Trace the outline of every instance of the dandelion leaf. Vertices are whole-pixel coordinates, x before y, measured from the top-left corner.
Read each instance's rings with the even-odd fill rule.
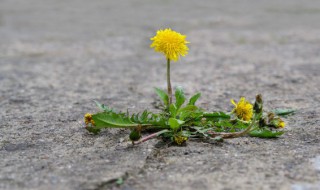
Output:
[[[182,87],[177,87],[175,92],[176,102],[176,106],[178,110],[184,103],[186,98],[183,90]]]
[[[155,90],[157,94],[163,102],[165,106],[166,105],[167,107],[169,100],[167,93],[162,90],[158,88],[155,88]]]
[[[132,128],[138,126],[139,124],[132,122],[125,114],[109,112],[103,112],[99,113],[92,115],[92,119],[93,119],[97,128]]]
[[[195,105],[196,101],[201,97],[201,93],[198,93],[196,94],[190,98],[188,105]]]
[[[276,138],[280,136],[285,132],[281,131],[273,131],[266,129],[259,129],[252,131],[248,134],[253,137],[266,138]]]

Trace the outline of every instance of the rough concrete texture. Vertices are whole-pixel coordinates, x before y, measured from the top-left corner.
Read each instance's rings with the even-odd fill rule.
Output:
[[[0,0],[0,189],[124,189],[128,190],[147,189],[282,189],[304,190],[320,189],[320,147],[319,143],[320,87],[320,3],[316,0],[286,0],[282,1],[272,0],[259,1],[253,0],[238,1],[234,0],[219,1],[205,0],[198,1],[138,0],[105,1],[93,0],[70,0],[66,1],[50,0]],[[246,137],[228,140],[221,144],[209,144],[198,142],[189,142],[185,147],[167,146],[155,139],[133,147],[128,140],[128,130],[107,130],[96,136],[87,133],[83,126],[83,114],[98,111],[92,100],[96,99],[119,110],[137,112],[146,108],[154,110],[153,103],[158,101],[152,87],[165,88],[165,59],[148,47],[156,29],[170,27],[185,34],[190,42],[190,54],[172,66],[172,82],[174,86],[182,85],[188,95],[201,91],[203,95],[198,105],[209,110],[232,110],[229,99],[244,96],[253,101],[257,93],[263,93],[267,109],[282,108],[293,108],[298,110],[294,116],[286,118],[287,126],[285,135],[278,139],[262,139]],[[123,185],[117,185],[116,180],[121,177],[124,181]]]

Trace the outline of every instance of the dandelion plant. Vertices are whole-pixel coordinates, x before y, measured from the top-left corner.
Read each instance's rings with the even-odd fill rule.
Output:
[[[155,36],[149,39],[153,42],[150,46],[156,51],[161,53],[165,56],[167,72],[167,93],[159,88],[155,88],[156,93],[159,97],[163,105],[161,111],[156,113],[146,110],[141,113],[118,112],[104,104],[95,102],[101,112],[92,114],[88,113],[84,115],[85,127],[90,133],[97,134],[103,129],[114,128],[123,128],[131,131],[128,138],[135,144],[139,144],[147,141],[153,138],[161,137],[162,140],[179,145],[185,144],[187,140],[199,139],[207,142],[211,140],[218,141],[228,138],[235,138],[243,136],[250,136],[264,138],[275,138],[280,136],[284,133],[281,129],[285,127],[285,123],[280,117],[294,113],[294,110],[280,109],[272,111],[268,111],[263,108],[263,102],[261,94],[257,95],[254,103],[249,102],[245,97],[241,97],[237,103],[232,98],[231,102],[234,106],[234,109],[230,111],[222,111],[208,112],[196,105],[197,100],[201,97],[201,93],[197,93],[188,99],[187,98],[182,87],[177,87],[174,94],[175,98],[173,100],[173,92],[171,84],[170,67],[171,61],[177,62],[181,56],[187,55],[189,49],[187,45],[189,43],[186,39],[186,35],[183,35],[169,28],[162,30],[158,30]]]

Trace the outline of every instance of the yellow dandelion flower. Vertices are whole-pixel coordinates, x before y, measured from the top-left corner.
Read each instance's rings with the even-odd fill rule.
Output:
[[[85,124],[88,125],[90,123],[93,125],[95,125],[94,120],[92,118],[92,114],[88,113],[86,113],[84,117]]]
[[[279,129],[280,128],[284,128],[286,124],[285,123],[284,121],[280,119],[279,123],[278,124]]]
[[[241,97],[239,102],[237,104],[232,98],[231,102],[235,107],[233,111],[231,112],[235,113],[238,118],[243,120],[246,121],[250,121],[253,115],[253,105],[249,102],[243,97]]]
[[[153,41],[150,46],[152,49],[153,47],[156,52],[160,52],[165,55],[167,59],[171,60],[176,61],[178,60],[180,56],[184,56],[187,55],[189,48],[188,50],[187,44],[189,43],[186,39],[186,35],[183,35],[168,28],[163,30],[158,30],[156,35],[149,40]]]

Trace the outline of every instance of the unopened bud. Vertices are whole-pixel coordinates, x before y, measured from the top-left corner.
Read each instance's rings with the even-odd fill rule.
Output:
[[[256,97],[256,99],[254,105],[254,109],[255,113],[261,113],[263,109],[263,104],[262,95],[260,94],[259,93]]]

